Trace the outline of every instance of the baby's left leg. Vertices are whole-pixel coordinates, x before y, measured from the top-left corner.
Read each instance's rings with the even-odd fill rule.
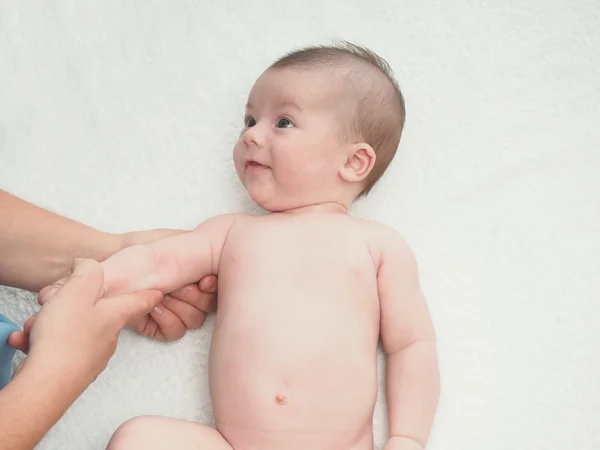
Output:
[[[211,427],[190,421],[154,416],[142,416],[130,420],[121,425],[113,435],[106,450],[161,450],[166,449],[189,450],[234,450],[218,431]]]

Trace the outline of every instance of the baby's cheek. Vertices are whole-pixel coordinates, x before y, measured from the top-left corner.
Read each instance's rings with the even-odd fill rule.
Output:
[[[239,179],[243,182],[244,181],[243,178],[243,164],[236,158],[234,158],[234,166]]]

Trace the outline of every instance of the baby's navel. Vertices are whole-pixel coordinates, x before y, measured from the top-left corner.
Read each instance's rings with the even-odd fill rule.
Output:
[[[275,396],[275,403],[279,405],[285,405],[287,402],[287,398],[284,396],[279,394]]]

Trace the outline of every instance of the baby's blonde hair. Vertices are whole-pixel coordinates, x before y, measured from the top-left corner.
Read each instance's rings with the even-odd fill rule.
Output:
[[[371,172],[367,177],[365,186],[357,197],[367,195],[389,166],[398,148],[405,121],[405,101],[400,89],[386,60],[367,48],[344,41],[334,44],[307,47],[288,53],[272,64],[269,68],[282,68],[293,67],[304,68],[321,67],[335,70],[341,77],[344,89],[344,96],[341,103],[345,110],[341,111],[344,121],[348,126],[344,128],[346,138],[357,139],[370,145],[376,154],[376,161]]]

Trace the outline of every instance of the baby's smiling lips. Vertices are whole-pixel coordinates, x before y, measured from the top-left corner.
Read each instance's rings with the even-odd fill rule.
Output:
[[[246,169],[264,169],[268,168],[268,167],[253,160],[247,160],[245,166],[246,164]]]

